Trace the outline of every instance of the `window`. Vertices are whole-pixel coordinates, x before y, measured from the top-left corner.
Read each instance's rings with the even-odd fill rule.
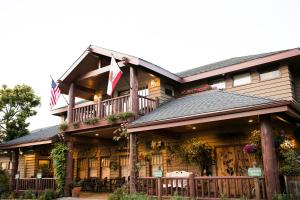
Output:
[[[121,175],[121,177],[125,177],[126,181],[129,175],[129,160],[128,156],[121,156],[120,159]]]
[[[251,78],[250,73],[245,73],[243,74],[235,75],[233,78],[233,86],[238,86],[247,84],[251,83]]]
[[[153,155],[152,158],[151,163],[152,167],[151,171],[152,177],[157,170],[162,170],[162,156],[158,154],[159,155]]]
[[[110,159],[108,158],[101,158],[101,179],[108,178],[110,178]]]
[[[97,177],[97,165],[98,167],[97,162],[98,160],[94,158],[90,158],[92,159],[89,159],[89,177]]]
[[[141,86],[143,87],[139,87],[138,94],[138,95],[146,97],[149,96],[149,91],[148,86]]]
[[[209,85],[214,89],[225,89],[226,87],[225,81],[223,80],[216,80],[218,81],[214,81]]]
[[[273,70],[260,73],[260,79],[261,81],[268,80],[276,78],[279,78],[281,75],[280,71],[278,70],[280,69],[277,69]]]
[[[167,84],[165,86],[165,94],[170,96],[174,96],[174,88],[171,86]]]

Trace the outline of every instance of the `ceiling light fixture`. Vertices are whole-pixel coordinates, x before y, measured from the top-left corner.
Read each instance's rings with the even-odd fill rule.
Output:
[[[248,122],[251,123],[253,122],[253,119],[249,119]]]
[[[95,136],[99,136],[98,132],[97,134],[96,132]]]
[[[196,130],[196,127],[194,126],[191,128],[194,130]]]

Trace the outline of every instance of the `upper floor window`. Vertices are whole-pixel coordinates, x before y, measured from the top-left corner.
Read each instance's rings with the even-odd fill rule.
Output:
[[[166,84],[165,87],[165,94],[170,96],[174,96],[174,88],[170,85]]]
[[[251,83],[251,78],[250,73],[245,73],[243,74],[235,75],[233,78],[233,86],[238,86],[247,84]]]
[[[211,82],[210,86],[214,89],[225,89],[226,87],[225,80],[221,79],[223,80],[218,80]]]
[[[281,75],[280,71],[278,70],[280,69],[274,69],[274,70],[262,72],[260,74],[260,79],[261,81],[268,80],[276,78],[279,78]]]

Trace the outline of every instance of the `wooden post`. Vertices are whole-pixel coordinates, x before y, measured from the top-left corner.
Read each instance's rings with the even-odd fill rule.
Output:
[[[131,112],[132,112],[136,115],[138,115],[138,111],[139,107],[138,102],[138,84],[137,73],[137,69],[132,66],[130,66],[130,106]]]
[[[136,190],[136,170],[137,154],[136,137],[136,133],[130,133],[130,153],[129,157],[130,175],[130,193],[134,193]]]
[[[254,179],[255,193],[255,198],[256,200],[260,200],[261,199],[260,196],[260,188],[259,177],[255,177]]]
[[[69,140],[68,142],[67,140],[67,144],[68,150],[67,155],[66,172],[66,177],[64,190],[64,194],[65,196],[69,196],[69,184],[72,183],[73,179],[73,145],[74,147],[73,141]]]
[[[69,103],[68,108],[67,121],[70,125],[73,121],[73,110],[75,103],[75,93],[74,95],[75,88],[74,83],[72,83],[70,84],[69,93]]]
[[[262,147],[262,153],[264,169],[264,173],[266,189],[267,199],[271,200],[273,195],[280,192],[279,176],[278,169],[278,165],[276,157],[275,146],[274,138],[271,125],[271,119],[269,115],[264,115],[260,117],[261,141]]]
[[[160,176],[157,180],[157,192],[158,200],[161,200],[162,198],[162,181]]]
[[[194,173],[192,173],[189,175],[189,179],[190,193],[190,198],[193,199],[195,198],[195,177]]]
[[[15,182],[15,177],[18,171],[18,166],[19,154],[18,149],[15,149],[11,151],[12,155],[11,160],[12,158],[12,167],[10,179],[10,191],[13,191],[14,190]]]
[[[159,106],[159,98],[157,97],[155,97],[155,108],[158,108]]]

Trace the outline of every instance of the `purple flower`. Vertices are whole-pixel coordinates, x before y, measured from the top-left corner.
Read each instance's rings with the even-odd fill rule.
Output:
[[[254,145],[250,144],[246,144],[243,149],[243,152],[246,153],[250,154],[251,153],[255,153],[257,151],[257,147]]]

